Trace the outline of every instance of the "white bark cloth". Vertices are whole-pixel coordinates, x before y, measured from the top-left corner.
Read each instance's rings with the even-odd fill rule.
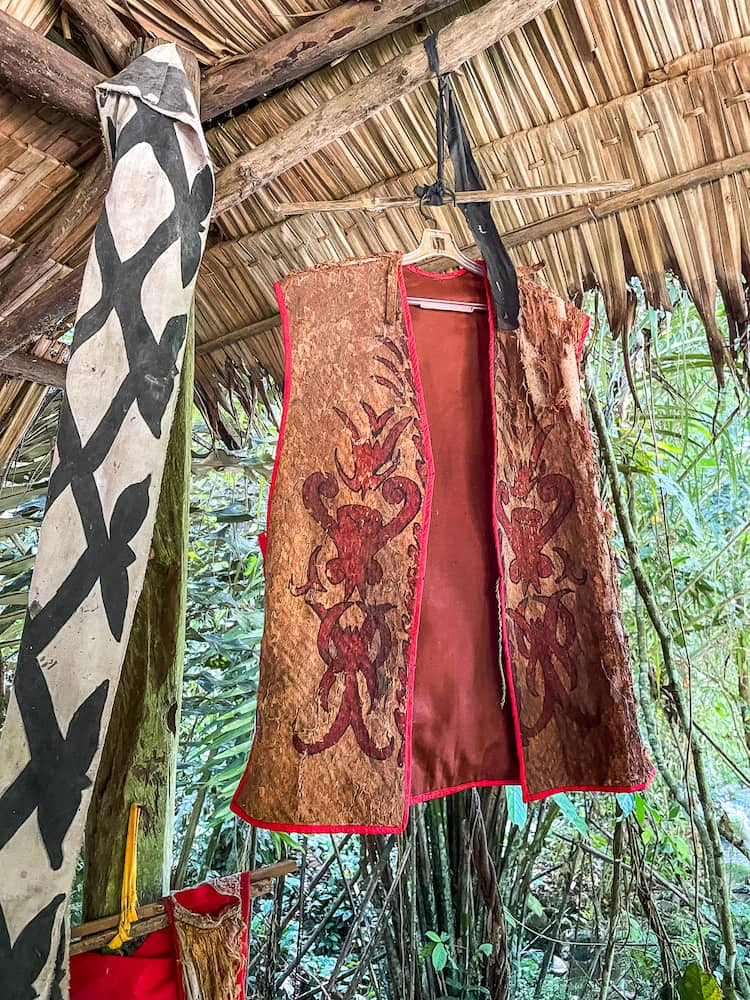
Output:
[[[168,442],[177,396],[189,314],[212,206],[213,176],[200,120],[175,46],[154,47],[96,90],[105,142],[113,163],[112,179],[85,271],[47,501],[11,700],[0,742],[0,995],[5,1000],[62,1000],[67,994],[66,911],[93,783],[147,563]]]

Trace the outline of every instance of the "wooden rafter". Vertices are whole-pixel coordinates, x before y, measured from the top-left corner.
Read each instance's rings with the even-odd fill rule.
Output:
[[[225,167],[217,175],[215,215],[237,205],[290,168],[339,138],[430,80],[433,76],[423,44],[417,44],[407,50],[270,139]],[[537,17],[554,4],[552,0],[490,0],[480,8],[456,18],[440,32],[438,45],[442,71],[451,72],[516,29]]]
[[[264,94],[289,84],[429,14],[451,5],[456,0],[349,0],[342,5],[324,13],[285,35],[262,46],[249,54],[224,60],[204,72],[201,84],[201,119],[206,121]],[[0,83],[12,91],[44,102],[93,125],[99,122],[92,88],[104,78],[98,71],[4,12],[0,10],[0,51],[4,52],[0,66]],[[107,52],[117,67],[126,65],[133,36],[102,0],[66,0],[66,6]],[[523,0],[520,6],[534,4],[536,0]]]
[[[46,358],[38,357],[22,352],[18,352],[10,357],[0,360],[0,374],[13,378],[21,379],[31,382],[55,388],[64,388],[67,365]]]
[[[750,153],[744,153],[660,181],[616,194],[602,200],[573,208],[531,224],[503,233],[503,241],[508,248],[515,248],[557,234],[582,225],[647,203],[657,198],[678,193],[750,169]],[[197,349],[198,355],[209,354],[266,332],[280,325],[278,313],[254,323],[220,335],[212,340],[202,342]]]
[[[711,164],[582,206],[576,207],[538,222],[507,232],[502,236],[507,247],[514,248],[644,204],[656,198],[674,194],[750,169],[750,153],[744,153]],[[7,348],[9,335],[19,339],[23,330],[23,343],[28,344],[40,334],[52,331],[74,312],[82,275],[82,266],[50,288],[45,290],[16,311],[6,323],[0,326],[0,373],[11,374],[48,385],[62,385],[59,373],[50,369],[49,364],[63,371],[65,366],[51,362],[43,365],[29,364],[29,356],[16,354],[10,357]],[[197,346],[197,355],[206,355],[269,331],[280,324],[277,314],[203,342]],[[71,285],[66,290],[67,313],[54,323],[50,322],[50,313],[57,315],[61,310],[54,305],[59,301],[62,305],[61,290],[63,285]],[[19,369],[25,366],[23,375]]]
[[[44,335],[54,336],[60,324],[73,315],[77,306],[85,265],[81,264],[63,278],[50,284],[26,303],[14,311],[0,327],[0,360],[8,358],[12,354],[24,348]]]
[[[136,39],[104,0],[65,0],[64,5],[90,34],[100,43],[118,70],[128,63],[128,51]]]
[[[750,169],[750,152],[746,152],[617,194],[612,195],[597,202],[574,208],[540,221],[521,227],[506,234],[504,240],[508,246],[515,247],[580,226],[586,222],[606,218],[617,213],[643,205],[658,198],[702,185]]]
[[[296,123],[219,172],[217,179],[217,197],[214,214],[240,202],[259,188],[430,79],[432,75],[423,45],[414,46]],[[456,19],[441,32],[439,44],[441,63],[446,72],[453,70],[553,4],[553,0],[491,0],[482,7]],[[59,301],[57,311],[46,289],[23,307],[12,313],[10,319],[0,327],[0,357],[8,355],[68,318],[74,312],[82,275],[74,272],[58,284]]]
[[[94,87],[103,80],[103,75],[66,50],[43,37],[12,16],[0,10],[0,84],[15,94],[36,99],[60,109],[73,116],[94,125],[98,120],[95,102]]]
[[[348,0],[342,4],[248,54],[223,60],[204,71],[201,92],[201,115],[205,122],[252,99],[287,85],[421,18],[453,4],[456,0]]]

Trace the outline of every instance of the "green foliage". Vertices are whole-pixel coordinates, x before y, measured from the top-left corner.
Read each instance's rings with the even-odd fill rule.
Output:
[[[240,845],[235,836],[229,805],[246,763],[254,723],[260,641],[263,624],[263,565],[256,538],[265,520],[265,505],[275,443],[273,427],[256,419],[257,433],[251,437],[248,452],[235,457],[224,454],[224,461],[233,461],[227,468],[194,474],[192,482],[187,624],[178,785],[177,853],[185,846],[183,840],[195,798],[203,787],[209,790],[191,849],[194,858],[188,872],[188,882],[216,868],[225,869],[238,861]],[[207,433],[200,424],[194,432],[198,441]],[[202,470],[200,458],[193,467]]]
[[[686,968],[677,986],[677,992],[680,1000],[722,1000],[722,994],[718,984],[713,976],[703,970],[695,963],[690,963]]]

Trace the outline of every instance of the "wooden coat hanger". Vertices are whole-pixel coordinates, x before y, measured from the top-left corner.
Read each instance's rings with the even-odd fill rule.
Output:
[[[403,256],[403,264],[416,264],[420,262],[442,257],[453,261],[472,273],[479,275],[483,274],[483,268],[464,253],[456,243],[451,233],[435,228],[427,227],[423,230],[420,242],[416,248]]]

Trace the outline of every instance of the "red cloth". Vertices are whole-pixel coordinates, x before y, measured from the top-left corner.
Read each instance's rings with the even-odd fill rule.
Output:
[[[172,920],[173,904],[170,896],[162,900],[170,918],[170,927],[149,934],[131,956],[107,955],[88,953],[72,956],[70,962],[71,1000],[173,1000],[186,1000],[181,977],[179,973],[179,958],[176,934]],[[216,915],[233,900],[226,892],[220,892],[209,882],[199,886],[176,893],[175,897],[182,906],[194,913]],[[247,930],[249,923],[250,901],[250,878],[248,872],[238,875],[243,922],[245,927],[242,945],[243,963],[238,975],[236,1000],[244,1000],[248,950]]]

